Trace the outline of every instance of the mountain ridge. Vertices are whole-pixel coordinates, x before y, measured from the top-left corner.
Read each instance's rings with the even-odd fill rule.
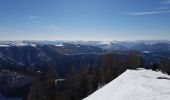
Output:
[[[141,70],[128,70],[126,71],[118,77],[106,85],[89,96],[82,100],[169,100],[170,98],[170,94],[169,96],[170,90],[170,86],[167,84],[170,84],[170,76],[162,73],[163,72],[157,72],[149,70],[143,69],[139,69]]]

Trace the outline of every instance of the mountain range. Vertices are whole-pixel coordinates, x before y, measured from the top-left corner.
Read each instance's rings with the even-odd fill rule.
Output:
[[[162,59],[170,59],[170,41],[113,41],[109,42],[97,41],[0,41],[0,81],[1,79],[0,86],[0,98],[2,97],[1,94],[9,97],[18,96],[18,97],[23,96],[27,93],[22,91],[28,91],[32,81],[31,76],[39,72],[45,71],[49,64],[55,68],[60,76],[66,76],[70,66],[75,65],[76,68],[82,67],[84,65],[91,64],[95,62],[100,64],[101,62],[99,60],[104,54],[111,53],[115,53],[119,55],[121,59],[127,58],[128,53],[132,51],[138,51],[143,59],[145,65],[149,65],[153,63],[158,63]],[[19,92],[13,92],[15,91],[21,91]]]

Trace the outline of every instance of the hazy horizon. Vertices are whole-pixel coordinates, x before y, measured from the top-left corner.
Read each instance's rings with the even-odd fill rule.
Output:
[[[34,41],[47,41],[56,42],[54,41],[58,42],[56,41],[62,41],[60,42],[64,41],[68,42],[71,41],[69,42],[74,41],[78,41],[76,42],[81,41],[87,42],[86,41],[88,42],[89,41],[94,41],[98,42],[96,41],[103,42],[143,42],[141,41],[146,42],[156,42],[154,41],[161,42],[170,42],[170,40],[160,39],[156,39],[150,40],[152,39],[148,40],[77,40],[79,39],[75,40],[70,40],[72,39],[68,40],[64,40],[60,39],[56,40],[49,40],[41,39],[37,40],[39,39],[35,40],[37,39],[33,40],[24,40],[20,39],[22,40],[0,40],[0,42],[7,41],[12,41],[10,42],[15,41],[21,42],[19,41],[23,42],[21,41],[29,41],[27,42],[31,41],[29,42]]]

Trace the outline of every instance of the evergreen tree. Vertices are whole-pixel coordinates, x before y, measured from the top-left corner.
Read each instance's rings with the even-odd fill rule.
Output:
[[[32,86],[30,90],[30,92],[28,96],[28,99],[26,100],[56,100],[55,97],[55,82],[56,76],[55,71],[52,67],[48,67],[48,69],[47,73],[38,74],[36,78],[34,78]]]
[[[170,76],[170,59],[162,59],[160,62],[160,66],[159,64],[160,70],[162,70],[164,72],[168,73]]]
[[[78,91],[80,83],[80,76],[77,69],[76,69],[74,65],[73,65],[69,68],[69,72],[68,75],[66,79],[66,90],[68,93],[68,97],[69,95],[70,100],[79,100],[77,99],[78,97],[79,92]]]
[[[105,55],[104,56],[102,60],[103,64],[102,65],[102,79],[104,83],[108,83],[109,82],[115,78],[117,77],[118,67],[118,58],[117,54],[114,53],[110,53]]]
[[[136,51],[133,51],[129,52],[127,60],[126,65],[129,69],[133,69],[141,67],[143,67],[143,61],[140,56],[140,52]]]

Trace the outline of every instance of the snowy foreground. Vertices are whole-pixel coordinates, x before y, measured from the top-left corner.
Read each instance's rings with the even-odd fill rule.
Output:
[[[170,78],[169,80],[170,76],[167,75],[160,72],[156,72],[149,70],[142,69],[140,70],[128,70],[121,75],[117,78],[106,85],[102,88],[98,90],[91,95],[84,99],[82,100],[170,100]]]

